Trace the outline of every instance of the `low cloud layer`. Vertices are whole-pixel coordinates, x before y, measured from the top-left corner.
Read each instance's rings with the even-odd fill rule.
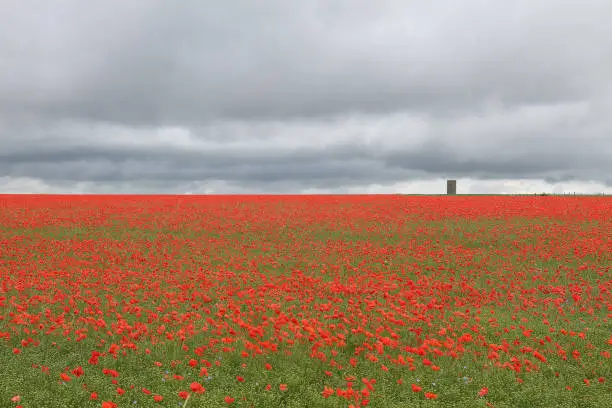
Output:
[[[612,28],[612,4],[608,1],[521,1],[491,4],[468,0],[458,7],[452,2],[382,1],[293,2],[273,1],[250,2],[150,1],[84,3],[66,0],[48,4],[26,0],[8,6],[0,19],[0,192],[157,192],[162,193],[371,192],[443,193],[445,178],[458,178],[466,193],[488,193],[553,191],[604,192],[612,191]]]

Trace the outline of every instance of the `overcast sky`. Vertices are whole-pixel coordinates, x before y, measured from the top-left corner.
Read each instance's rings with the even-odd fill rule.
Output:
[[[606,0],[423,1],[419,0],[208,0],[99,0],[0,0],[0,192],[205,193],[326,193],[331,192],[444,193],[446,177],[458,179],[459,193],[559,192],[612,192],[612,1]]]

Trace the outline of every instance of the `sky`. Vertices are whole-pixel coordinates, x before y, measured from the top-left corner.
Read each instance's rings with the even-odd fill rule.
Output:
[[[192,0],[110,0],[85,2],[78,0],[0,0],[0,193],[224,193],[379,193],[444,194],[447,179],[458,179],[458,193],[612,193],[612,24],[611,0],[420,1],[415,0],[232,0],[222,1]]]

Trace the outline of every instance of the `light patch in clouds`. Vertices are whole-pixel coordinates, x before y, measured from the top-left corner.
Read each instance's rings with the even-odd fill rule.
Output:
[[[550,183],[543,180],[524,179],[512,180],[507,179],[488,181],[469,179],[458,179],[458,194],[585,194],[589,195],[612,194],[612,187],[594,182],[576,182]],[[0,177],[0,191],[5,194],[160,194],[158,183],[99,183],[85,182],[52,184],[39,179]],[[389,184],[374,184],[332,188],[295,188],[280,184],[269,186],[268,193],[279,194],[430,194],[445,194],[446,182],[443,178],[431,180],[417,180],[410,182],[401,182]],[[219,181],[191,182],[165,186],[162,193],[171,194],[203,195],[216,194],[261,194],[261,189]]]

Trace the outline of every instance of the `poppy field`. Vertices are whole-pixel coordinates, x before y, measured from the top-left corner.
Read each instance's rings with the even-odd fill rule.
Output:
[[[174,407],[183,408],[212,407],[612,407],[612,199],[606,197],[503,196],[71,196],[0,196],[0,407]]]

